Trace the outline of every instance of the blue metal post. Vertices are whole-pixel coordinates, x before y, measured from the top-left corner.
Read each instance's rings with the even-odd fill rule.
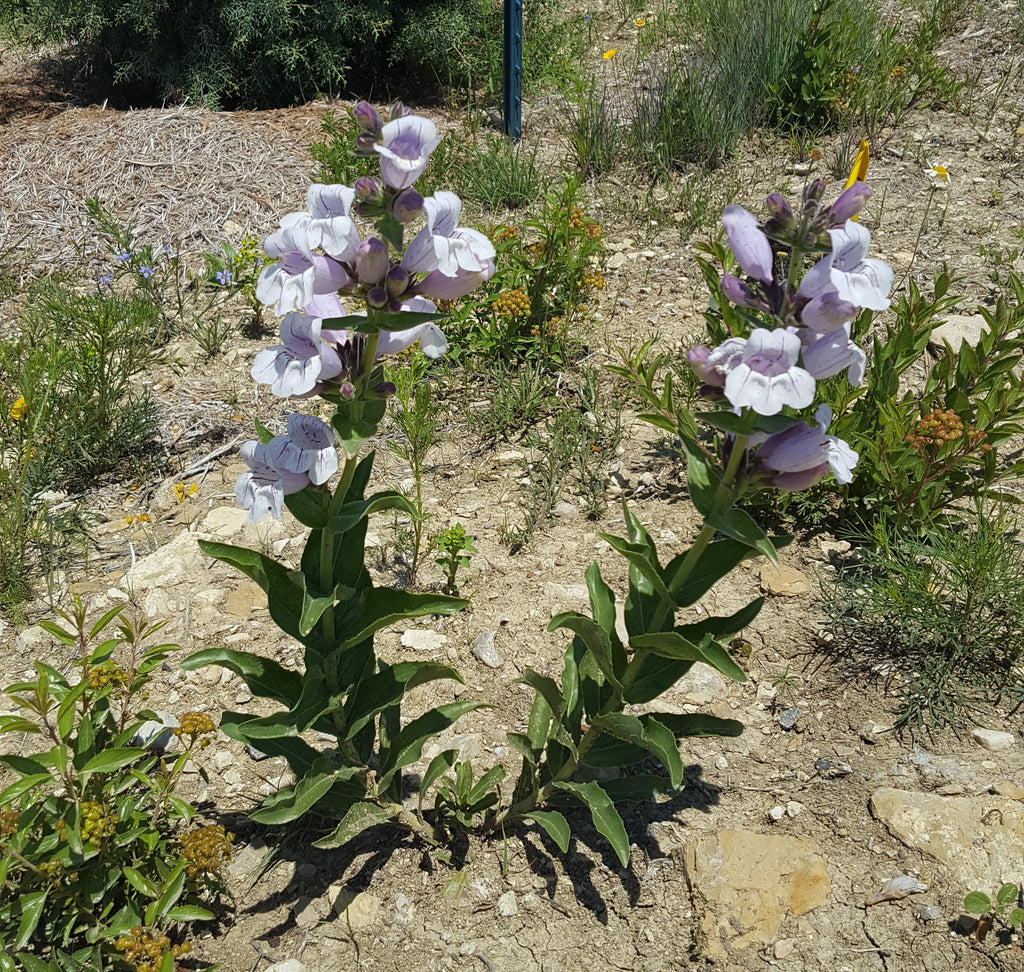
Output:
[[[503,112],[503,128],[505,133],[513,142],[518,141],[521,135],[522,63],[523,30],[522,25],[522,0],[504,0]]]

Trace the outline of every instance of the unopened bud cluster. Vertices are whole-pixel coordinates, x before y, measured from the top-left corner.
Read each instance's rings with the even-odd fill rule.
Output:
[[[490,306],[493,313],[501,317],[514,318],[528,314],[531,309],[530,299],[523,288],[517,288],[500,295],[496,300],[492,301]]]
[[[991,446],[982,442],[985,436],[985,432],[973,432],[966,428],[961,418],[951,409],[936,409],[921,416],[913,430],[906,435],[904,441],[912,445],[919,454],[923,455],[927,452],[933,455],[948,443],[966,438],[971,448],[981,443],[980,448],[984,451],[989,451]]]
[[[16,832],[21,814],[20,810],[14,809],[0,810],[0,840],[6,839]]]
[[[158,929],[135,926],[127,934],[119,936],[115,942],[115,946],[122,954],[124,961],[134,968],[136,972],[158,972],[163,962],[164,957],[168,950],[175,959],[191,953],[192,949],[190,943],[186,941],[179,945],[172,945],[169,937]]]
[[[89,687],[96,690],[110,686],[115,689],[124,689],[128,686],[130,678],[127,672],[115,665],[100,665],[90,669],[87,678]]]
[[[104,837],[114,835],[116,824],[115,818],[107,814],[101,804],[95,801],[86,801],[82,803],[81,814],[81,833],[83,842],[98,845],[102,844]]]
[[[212,825],[181,835],[182,855],[189,861],[187,872],[190,877],[216,873],[231,856],[234,835],[227,832],[222,825]]]
[[[189,736],[194,740],[200,736],[213,733],[216,728],[211,718],[205,713],[191,711],[186,713],[182,716],[180,726],[173,730],[173,734],[179,738]]]

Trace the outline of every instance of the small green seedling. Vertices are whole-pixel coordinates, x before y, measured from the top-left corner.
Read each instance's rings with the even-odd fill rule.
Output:
[[[980,916],[974,931],[975,939],[981,943],[992,928],[996,920],[1011,926],[1019,926],[1024,924],[1024,908],[1017,907],[1021,890],[1016,883],[1006,883],[997,891],[994,903],[986,893],[976,891],[969,893],[964,900],[964,908],[968,914]]]
[[[446,528],[433,537],[432,546],[440,553],[435,562],[447,573],[443,592],[457,596],[457,574],[460,567],[468,568],[471,554],[476,552],[473,542],[474,538],[466,533],[465,528],[459,523]]]

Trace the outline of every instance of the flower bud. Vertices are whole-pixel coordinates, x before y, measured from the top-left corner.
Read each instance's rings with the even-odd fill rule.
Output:
[[[766,207],[771,217],[781,226],[789,228],[795,227],[796,219],[791,207],[787,200],[779,193],[772,193],[766,199]]]
[[[383,120],[378,112],[368,102],[362,101],[357,104],[353,110],[353,116],[361,131],[371,133],[375,136],[380,133],[383,127]]]
[[[722,277],[720,283],[721,290],[729,300],[736,305],[762,310],[767,310],[769,306],[754,291],[751,287],[731,273]]]
[[[385,281],[385,287],[388,293],[392,297],[399,297],[404,294],[409,284],[411,276],[408,270],[401,266],[394,266],[387,273]]]
[[[356,393],[356,387],[350,382],[346,381],[341,384],[339,389],[339,393],[342,400],[349,401],[353,399]]]
[[[364,157],[374,155],[375,151],[374,147],[378,142],[378,136],[371,132],[361,132],[356,139],[356,154]]]
[[[397,391],[396,385],[391,382],[382,382],[373,386],[370,390],[376,397],[383,398],[387,398],[395,395]]]
[[[398,313],[402,312],[404,308],[404,304],[402,300],[396,297],[388,299],[387,306],[387,310],[392,313]]]
[[[383,242],[375,237],[368,237],[359,244],[356,253],[356,270],[361,283],[366,284],[378,284],[387,272],[389,264],[387,247]]]
[[[387,293],[383,287],[376,286],[370,289],[366,296],[366,301],[369,306],[376,309],[384,308],[388,303],[388,297]]]
[[[359,178],[354,182],[353,187],[359,200],[364,202],[375,201],[379,201],[381,197],[383,185],[379,179],[364,176]]]
[[[389,114],[389,120],[393,121],[397,119],[409,116],[413,114],[413,110],[405,105],[400,100],[396,100],[392,105]]]
[[[411,188],[406,188],[394,200],[392,211],[395,218],[404,223],[408,223],[415,219],[423,209],[424,201],[423,196]]]
[[[818,465],[809,469],[793,472],[778,473],[764,478],[764,484],[784,491],[803,491],[823,481],[830,471],[829,463],[823,462]]]
[[[846,220],[857,216],[866,202],[873,194],[872,190],[862,181],[857,181],[842,193],[828,210],[829,222],[830,227],[836,227],[845,224]]]

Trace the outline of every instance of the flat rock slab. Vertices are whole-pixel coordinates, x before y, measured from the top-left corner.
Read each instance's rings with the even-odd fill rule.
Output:
[[[739,830],[727,830],[687,845],[686,864],[697,907],[703,911],[701,922],[708,955],[713,958],[726,958],[728,949],[760,948],[774,941],[785,917],[804,915],[823,904],[831,891],[831,882],[824,860],[811,840]]]
[[[962,890],[989,890],[1016,878],[1024,855],[1024,818],[1019,803],[1010,798],[997,796],[967,797],[945,797],[934,794],[885,788],[874,792],[870,802],[872,812],[902,843],[921,851],[943,864]]]

